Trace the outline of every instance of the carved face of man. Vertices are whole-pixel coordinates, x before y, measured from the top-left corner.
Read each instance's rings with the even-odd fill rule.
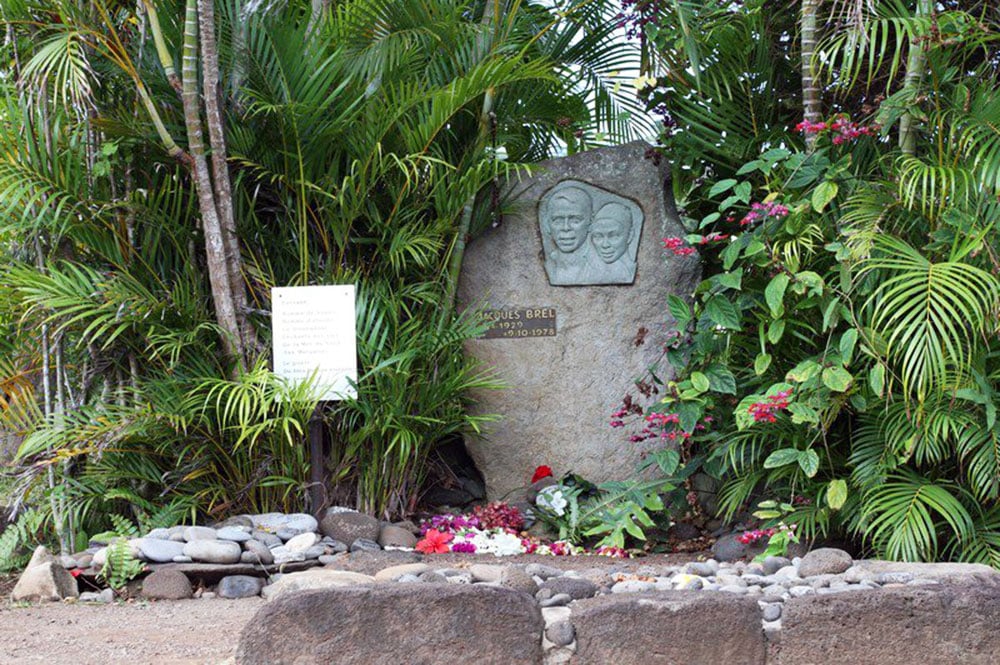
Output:
[[[632,215],[628,207],[617,203],[609,203],[601,208],[595,216],[591,227],[590,238],[596,252],[600,259],[607,264],[615,263],[625,252],[631,239],[632,223]]]
[[[551,201],[549,208],[548,228],[553,240],[560,251],[566,253],[572,253],[582,246],[586,239],[591,224],[592,212],[592,204],[589,195],[583,190],[573,187],[567,187],[556,194]]]

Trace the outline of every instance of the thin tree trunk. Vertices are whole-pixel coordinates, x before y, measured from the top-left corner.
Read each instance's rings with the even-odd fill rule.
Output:
[[[242,367],[244,360],[242,341],[227,268],[228,264],[222,230],[217,210],[204,146],[198,94],[198,21],[197,0],[187,0],[182,61],[182,99],[193,173],[202,221],[209,278],[217,321],[223,332],[223,341],[227,354]]]
[[[814,124],[820,122],[822,115],[822,109],[821,90],[815,76],[813,63],[817,39],[817,22],[820,0],[803,0],[801,10],[801,69],[803,104],[803,116],[805,121]],[[806,132],[805,136],[807,151],[812,152],[819,134],[813,132]]]
[[[926,59],[926,53],[922,44],[918,43],[910,43],[909,48],[903,90],[910,93],[911,105],[916,103],[916,96],[923,82]],[[900,118],[899,135],[899,146],[903,154],[913,156],[916,151],[916,141],[915,118],[912,113],[907,112]],[[931,16],[932,6],[931,0],[918,0],[916,10],[916,17],[921,18]]]
[[[219,65],[215,33],[215,22],[213,0],[198,0],[200,18],[199,22],[201,35],[203,91],[207,127],[210,141],[215,202],[226,256],[226,268],[241,340],[240,344],[244,353],[256,350],[255,334],[248,317],[247,297],[243,279],[242,263],[234,213],[232,189],[228,166],[223,114],[220,107],[221,98]]]

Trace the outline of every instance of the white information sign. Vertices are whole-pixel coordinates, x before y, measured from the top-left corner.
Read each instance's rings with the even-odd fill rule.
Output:
[[[325,389],[321,400],[338,400],[357,395],[350,381],[357,381],[356,345],[355,285],[321,285],[297,287],[275,287],[271,289],[272,301],[274,373],[291,381],[307,380],[316,372],[318,384]]]

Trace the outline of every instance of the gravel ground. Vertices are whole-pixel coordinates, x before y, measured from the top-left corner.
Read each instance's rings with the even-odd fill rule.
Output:
[[[234,655],[240,632],[264,602],[261,598],[234,600],[217,599],[148,602],[132,600],[105,605],[54,603],[32,606],[15,605],[8,600],[0,601],[0,664],[45,663],[52,665],[112,665],[116,664],[221,665]],[[633,571],[645,566],[677,565],[710,555],[706,552],[656,555],[626,560],[595,556],[579,557],[559,557],[532,555],[504,557],[446,554],[425,557],[402,552],[352,554],[340,567],[370,574],[391,565],[420,559],[436,567],[466,567],[475,563],[508,564],[541,563],[565,569],[601,568],[613,572]],[[0,578],[0,598],[8,599],[16,578]]]
[[[235,654],[239,633],[264,601],[259,598],[232,601],[217,599],[147,603],[132,601],[106,605],[56,604],[22,607],[5,602],[0,608],[0,661],[6,665],[26,663],[46,663],[54,665],[168,664],[175,665],[218,665]]]

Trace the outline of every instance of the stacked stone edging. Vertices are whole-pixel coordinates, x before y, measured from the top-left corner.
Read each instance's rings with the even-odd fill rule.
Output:
[[[854,592],[833,597],[806,597],[789,600],[785,607],[780,649],[775,665],[822,665],[835,662],[862,665],[994,665],[1000,662],[1000,641],[995,633],[1000,623],[1000,586],[994,583],[983,586],[976,584],[946,584],[935,587],[905,587],[885,588],[869,593]]]
[[[441,585],[385,585],[309,591],[286,595],[266,605],[242,632],[235,662],[245,665],[267,665],[319,663],[337,663],[341,665],[379,665],[457,663],[475,663],[485,665],[531,665],[541,662],[542,615],[529,595],[504,589],[445,584]]]

